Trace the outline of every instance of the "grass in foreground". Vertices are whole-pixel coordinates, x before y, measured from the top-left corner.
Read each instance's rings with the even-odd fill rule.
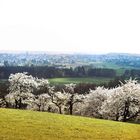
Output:
[[[86,140],[139,140],[140,138],[140,125],[136,124],[133,124],[118,122],[103,120],[89,118],[73,116],[69,116],[50,113],[42,112],[28,111],[9,109],[0,109],[0,140]]]
[[[49,79],[49,82],[52,84],[56,85],[57,84],[62,85],[60,84],[65,84],[76,83],[74,84],[83,83],[94,83],[98,85],[98,84],[107,83],[111,80],[112,80],[112,78],[108,78],[98,77],[87,77],[83,78],[53,78]]]

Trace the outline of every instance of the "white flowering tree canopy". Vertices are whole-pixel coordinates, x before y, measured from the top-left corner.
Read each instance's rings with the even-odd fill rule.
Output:
[[[33,100],[31,101],[31,105],[33,105],[33,107],[37,107],[37,110],[40,111],[44,111],[46,106],[47,106],[51,103],[51,99],[49,95],[44,93],[45,94],[42,94],[34,96]]]
[[[26,73],[18,73],[14,74],[11,74],[9,78],[10,87],[9,88],[10,93],[9,94],[7,97],[9,100],[10,98],[13,103],[15,100],[16,107],[17,109],[17,105],[19,109],[21,107],[21,103],[28,101],[29,99],[33,97],[33,94],[32,93],[34,89],[37,85],[36,80],[35,82],[35,78],[30,75],[29,75]]]
[[[65,89],[64,93],[67,93],[69,95],[67,100],[67,104],[66,105],[69,111],[69,114],[72,115],[73,113],[74,105],[83,101],[84,97],[84,95],[80,94],[82,95],[80,95],[76,93],[75,92],[74,90],[76,86],[76,84],[70,83],[72,84],[67,84],[65,85]]]
[[[68,92],[72,94],[74,93],[74,90],[76,86],[76,84],[72,83],[70,84],[65,84],[65,88],[67,91]]]
[[[125,84],[121,84],[121,86],[113,89],[110,89],[110,95],[104,103],[101,111],[103,115],[109,119],[119,120],[126,121],[136,118],[139,115],[140,111],[140,84],[135,80],[129,79],[131,80],[126,81],[126,83]]]
[[[94,90],[90,90],[89,94],[86,95],[85,106],[84,110],[83,108],[84,112],[83,111],[84,115],[89,116],[91,116],[99,118],[101,117],[101,113],[100,113],[103,102],[107,99],[107,95],[109,94],[109,89],[107,89],[103,87],[98,87]]]
[[[37,87],[40,91],[45,93],[46,92],[48,91],[49,87],[49,81],[46,79],[42,79],[44,78],[40,79],[36,78]]]
[[[35,78],[27,73],[17,73],[15,74],[11,74],[9,78],[9,84],[10,82],[9,90],[9,94],[2,99],[0,99],[0,106],[6,106],[10,103],[11,107],[20,108],[27,106],[24,108],[34,108],[39,111],[59,112],[60,114],[65,113],[74,114],[81,114],[86,116],[109,119],[119,121],[125,121],[136,120],[137,117],[140,116],[140,84],[135,80],[130,79],[121,84],[117,87],[110,89],[102,87],[98,87],[94,90],[90,90],[90,92],[86,95],[75,93],[76,84],[70,83],[72,84],[66,84],[64,89],[60,91],[56,91],[55,87],[49,85],[48,79],[41,79]],[[36,94],[32,94],[36,91]]]
[[[14,74],[11,74],[8,81],[9,81],[10,85],[10,88],[9,86],[10,93],[17,92],[24,93],[28,93],[33,92],[33,89],[36,85],[35,78],[30,75],[27,75],[27,73],[18,73]]]

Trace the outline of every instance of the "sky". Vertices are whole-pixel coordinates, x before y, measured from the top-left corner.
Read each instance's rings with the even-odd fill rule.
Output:
[[[71,53],[75,52],[82,53],[108,53],[112,52],[131,53],[140,53],[140,0],[0,0],[0,50],[19,51],[41,51],[62,52],[66,52]]]

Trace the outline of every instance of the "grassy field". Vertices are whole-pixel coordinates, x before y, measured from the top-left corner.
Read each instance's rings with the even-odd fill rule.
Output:
[[[0,83],[4,83],[8,81],[8,79],[0,79]]]
[[[28,111],[9,109],[0,109],[0,140],[140,140],[140,125],[136,124],[133,124],[118,122],[103,120],[74,116],[62,115],[50,113],[42,112]]]
[[[84,78],[55,78],[49,79],[49,81],[50,83],[55,85],[58,84],[63,84],[76,83],[74,84],[83,83],[93,83],[97,84],[106,83],[110,81],[111,80],[113,80],[111,78],[107,78],[97,77],[88,77]]]
[[[107,83],[111,80],[113,80],[113,78],[109,78],[99,77],[92,77],[78,78],[74,78],[68,77],[70,78],[54,78],[48,79],[50,83],[50,84],[55,85],[60,85],[74,83],[76,84],[81,83],[94,83],[98,85],[103,83]],[[2,79],[1,78],[0,83],[4,83],[8,81],[7,79]]]

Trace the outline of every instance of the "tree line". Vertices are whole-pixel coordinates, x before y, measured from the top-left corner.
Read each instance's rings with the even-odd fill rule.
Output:
[[[60,68],[53,66],[55,67],[43,66],[28,67],[24,66],[10,66],[6,67],[0,67],[0,79],[8,79],[11,73],[25,72],[25,71],[32,75],[32,76],[42,78],[47,78],[64,77],[89,77],[93,76],[100,77],[115,77],[116,75],[116,71],[112,69],[98,68],[89,68],[82,66],[81,66],[74,68]]]
[[[47,79],[40,79],[26,73],[18,73],[14,74],[11,74],[8,80],[9,82],[9,92],[7,95],[0,99],[0,105],[1,107],[21,109],[27,109],[39,111],[44,111],[63,114],[77,115],[93,117],[104,119],[107,119],[119,121],[135,121],[139,120],[140,110],[140,84],[135,80],[130,79],[126,81],[120,83],[117,87],[111,88],[106,88],[102,86],[96,87],[94,90],[90,89],[88,93],[83,94],[79,94],[75,91],[76,85],[74,84],[66,84],[60,91],[56,91],[55,86],[50,85]]]
[[[133,69],[129,70],[126,70],[124,74],[124,77],[129,78],[129,77],[136,78],[139,80],[140,80],[140,69]]]
[[[102,86],[106,88],[110,88],[108,89],[112,88],[117,87],[120,85],[120,80],[123,84],[124,82],[125,81],[123,77],[116,77],[116,78],[111,80],[107,83],[99,83],[101,84],[97,83],[99,84],[95,83],[85,83],[81,81],[81,83],[76,84],[75,89],[74,87],[74,92],[78,93],[79,94],[85,94],[89,93],[90,89],[94,90],[97,88],[95,87]],[[9,93],[9,88],[10,84],[8,80],[1,80],[0,85],[0,98],[2,98]],[[55,89],[56,93],[58,91],[63,91],[63,90],[65,87],[65,85],[61,85],[57,84],[59,85],[55,85]],[[37,95],[35,94],[39,94],[40,91],[38,90],[34,90],[34,94]]]

